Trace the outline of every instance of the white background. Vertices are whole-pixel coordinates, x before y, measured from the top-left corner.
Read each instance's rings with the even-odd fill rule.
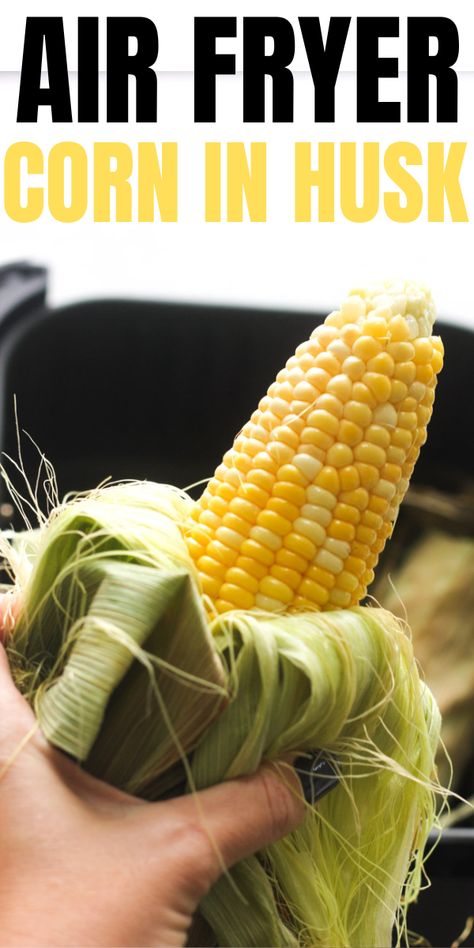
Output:
[[[473,117],[474,113],[474,17],[467,2],[422,2],[383,4],[383,15],[401,16],[401,39],[386,41],[381,53],[400,57],[400,79],[383,81],[381,87],[383,98],[404,100],[405,90],[404,59],[406,15],[444,15],[456,20],[461,40],[459,68],[460,110],[458,124],[366,126],[355,121],[354,18],[351,27],[337,90],[335,126],[313,124],[313,85],[305,68],[304,49],[298,34],[297,15],[312,15],[380,15],[381,3],[369,0],[354,3],[271,0],[248,2],[153,2],[149,0],[65,3],[54,0],[21,1],[0,13],[0,95],[1,159],[10,143],[24,139],[35,141],[46,151],[54,142],[71,139],[82,143],[91,155],[94,140],[179,142],[179,221],[175,224],[96,224],[91,215],[75,225],[57,224],[46,214],[35,224],[15,224],[6,217],[0,195],[0,263],[26,258],[51,268],[51,298],[54,303],[95,296],[140,297],[239,303],[310,309],[333,308],[349,287],[387,276],[414,278],[431,284],[442,317],[474,326],[473,259],[473,223],[427,223],[425,215],[412,225],[388,222],[382,211],[371,224],[352,224],[340,218],[334,223],[293,224],[293,149],[295,141],[380,141],[382,147],[394,140],[413,140],[425,155],[427,140],[469,142],[461,180],[467,208],[474,215]],[[155,125],[107,125],[104,115],[99,125],[57,126],[43,114],[39,124],[17,125],[16,115],[25,15],[64,15],[71,69],[75,66],[75,23],[78,15],[105,15],[149,15],[157,24],[160,38],[159,73],[159,122]],[[295,123],[288,125],[243,125],[240,77],[218,79],[218,120],[214,126],[193,124],[193,16],[214,14],[239,16],[257,14],[286,16],[294,24],[297,42],[295,89]],[[267,141],[268,145],[268,223],[204,223],[204,141]],[[238,51],[239,38],[221,47]],[[75,76],[70,77],[74,113]]]

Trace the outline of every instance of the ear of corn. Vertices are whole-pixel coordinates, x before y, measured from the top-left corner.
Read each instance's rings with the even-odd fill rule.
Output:
[[[294,353],[234,442],[193,511],[187,546],[199,570],[202,587],[219,613],[238,608],[288,612],[306,609],[329,609],[354,606],[364,597],[380,554],[391,531],[426,434],[432,410],[437,375],[443,364],[442,340],[431,335],[435,309],[430,293],[419,286],[384,284],[365,291],[354,291]]]
[[[343,609],[363,596],[379,553],[389,533],[426,431],[442,356],[441,342],[431,337],[433,306],[429,294],[415,287],[382,287],[352,296],[297,350],[239,436],[198,504],[174,488],[144,483],[111,486],[61,504],[33,538],[28,534],[21,549],[3,548],[22,595],[22,609],[7,648],[17,683],[33,704],[41,727],[52,742],[82,760],[85,769],[125,790],[154,800],[181,789],[186,775],[188,791],[254,771],[263,759],[278,761],[322,749],[336,765],[342,785],[311,808],[300,828],[258,856],[240,863],[218,881],[200,907],[222,946],[257,944],[366,948],[390,944],[395,924],[398,944],[406,930],[406,908],[420,890],[424,846],[435,819],[435,756],[440,720],[433,698],[421,682],[409,639],[398,622],[382,609]],[[199,574],[205,592],[220,613],[210,622],[194,583]]]

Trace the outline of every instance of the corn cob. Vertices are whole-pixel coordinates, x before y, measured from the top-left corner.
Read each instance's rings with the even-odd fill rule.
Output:
[[[198,569],[203,590],[218,611],[259,608],[271,611],[343,608],[357,604],[366,594],[378,558],[391,531],[425,437],[432,410],[437,375],[443,364],[442,340],[431,335],[435,312],[430,292],[414,284],[382,284],[364,291],[354,291],[290,358],[225,456],[193,511],[187,537],[188,547]]]

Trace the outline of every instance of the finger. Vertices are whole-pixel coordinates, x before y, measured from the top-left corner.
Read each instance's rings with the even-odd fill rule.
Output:
[[[192,796],[185,796],[169,802],[166,806],[175,808],[175,815],[184,818],[190,828],[199,831],[188,835],[188,860],[191,865],[194,857],[201,868],[206,867],[212,882],[227,868],[285,836],[299,825],[305,814],[305,806],[300,783],[295,773],[289,765],[275,765],[265,764],[255,775],[228,781]]]

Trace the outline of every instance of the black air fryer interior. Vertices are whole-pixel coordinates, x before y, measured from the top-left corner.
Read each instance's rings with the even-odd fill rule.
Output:
[[[147,478],[185,486],[210,476],[271,381],[298,344],[306,338],[322,317],[315,314],[132,301],[93,301],[51,310],[36,297],[0,327],[1,396],[0,405],[0,445],[11,457],[18,457],[13,405],[16,395],[20,427],[27,432],[55,466],[60,493],[94,487],[105,478]],[[424,448],[414,476],[419,481],[444,483],[452,479],[452,457],[458,466],[469,471],[474,428],[470,409],[462,417],[463,449],[460,453],[461,421],[459,413],[471,373],[473,337],[467,330],[439,325],[446,346],[446,367],[442,374],[428,442]],[[33,479],[38,456],[23,438],[23,455],[28,475]]]

